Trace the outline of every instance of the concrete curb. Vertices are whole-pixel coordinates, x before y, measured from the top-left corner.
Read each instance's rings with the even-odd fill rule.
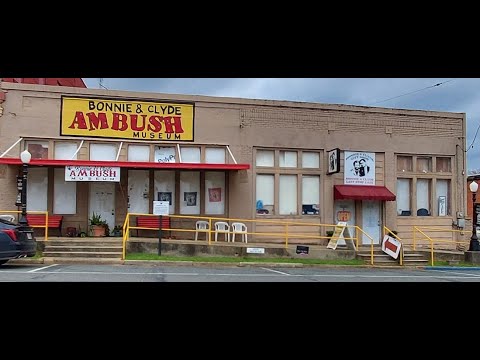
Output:
[[[471,271],[469,270],[479,271],[480,269],[480,267],[472,267],[464,266],[466,267],[448,266],[425,266],[427,267],[423,267],[423,269],[428,270],[466,270]]]
[[[7,264],[44,264],[44,258],[37,258],[33,259],[29,258],[22,258],[20,259],[13,259],[8,261]]]
[[[87,259],[69,258],[22,258],[9,260],[8,264],[24,265],[29,264],[83,264],[106,265],[131,265],[154,266],[178,266],[223,267],[258,267],[281,268],[323,268],[327,269],[344,268],[383,269],[408,270],[413,268],[427,270],[480,270],[480,267],[466,267],[444,266],[414,266],[380,265],[346,265],[324,264],[313,264],[273,262],[212,262],[190,261],[154,260],[127,260],[113,259],[91,258]]]

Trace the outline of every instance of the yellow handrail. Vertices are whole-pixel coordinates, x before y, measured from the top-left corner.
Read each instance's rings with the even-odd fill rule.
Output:
[[[372,237],[364,231],[358,226],[354,226],[356,229],[360,231],[364,234],[370,239],[371,251],[371,259],[370,261],[371,265],[374,265],[374,249],[373,245],[374,241]],[[357,236],[357,250],[358,248],[358,234]]]
[[[48,211],[36,211],[32,210],[27,212],[28,215],[28,213],[35,214],[45,214],[45,225],[29,225],[30,227],[35,228],[44,228],[45,237],[45,241],[49,240],[48,239]],[[9,214],[13,213],[20,214],[22,213],[22,211],[16,210],[0,210],[0,213],[4,213]]]
[[[433,243],[433,239],[432,239],[422,231],[416,226],[414,226],[415,231],[416,230],[424,236],[430,241],[431,257],[431,266],[434,266],[434,256]]]
[[[439,239],[434,239],[427,235],[422,229],[434,232],[453,232],[451,233],[460,232],[461,234],[465,230],[457,230],[451,229],[449,230],[431,227],[424,227],[423,226],[421,230],[418,226],[413,226],[413,235],[416,242],[416,233],[418,232],[424,236],[430,243],[431,265],[434,266],[434,259],[435,243],[443,243],[464,244],[468,244],[468,241],[447,240]]]
[[[286,224],[285,227],[286,227],[285,232],[286,230],[285,237],[285,248],[288,249],[288,224]]]
[[[205,219],[209,221],[208,244],[211,246],[212,220],[231,221],[252,222],[265,223],[285,226],[285,233],[283,234],[285,238],[285,248],[288,248],[289,238],[293,236],[297,238],[306,239],[328,239],[328,236],[316,235],[300,233],[296,234],[292,234],[289,230],[289,225],[328,227],[336,228],[337,224],[317,224],[308,222],[306,223],[287,221],[277,220],[253,219],[240,219],[236,218],[214,217],[183,215],[167,215],[171,218],[190,219]],[[130,230],[152,230],[152,228],[135,226],[130,226],[130,216],[157,216],[159,215],[140,213],[127,213],[123,228],[124,234],[123,234],[122,255],[125,260],[126,253],[126,244],[129,239],[129,234]],[[281,236],[282,232],[246,232],[247,235],[268,236]],[[197,229],[174,229],[170,227],[169,231],[186,232],[195,232]],[[346,240],[355,240],[358,250],[358,232],[355,237],[343,238]],[[348,225],[344,227],[359,228],[356,226],[352,226]]]

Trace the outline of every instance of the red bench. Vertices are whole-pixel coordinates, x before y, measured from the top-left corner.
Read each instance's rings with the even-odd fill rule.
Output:
[[[35,228],[45,227],[45,225],[46,215],[42,214],[27,214],[26,216],[28,223],[29,226]],[[48,218],[48,228],[53,228],[58,230],[59,232],[59,236],[63,236],[61,231],[63,216],[61,215],[49,215]]]
[[[150,230],[159,230],[160,225],[160,221],[159,216],[140,216],[136,218],[136,227],[140,227],[147,228]],[[170,217],[166,216],[162,216],[162,224],[161,222],[162,231],[166,229],[170,230]],[[137,238],[138,236],[138,231],[142,229],[136,229],[137,233]]]

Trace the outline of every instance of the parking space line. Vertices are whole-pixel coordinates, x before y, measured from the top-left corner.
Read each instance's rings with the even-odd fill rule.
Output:
[[[275,270],[268,268],[261,267],[261,269],[270,271],[276,273],[283,275],[290,276],[292,275],[284,272],[283,272]]]
[[[53,264],[51,265],[50,265],[43,267],[35,269],[28,271],[30,273],[36,272],[42,270],[55,266],[59,265],[57,264]]]
[[[468,275],[472,277],[480,277],[480,274],[473,274],[465,272],[446,270],[441,270],[431,269],[430,271],[444,272],[453,274],[464,275]]]

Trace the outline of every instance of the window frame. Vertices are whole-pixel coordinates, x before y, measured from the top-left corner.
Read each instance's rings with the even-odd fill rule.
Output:
[[[303,218],[308,219],[316,216],[321,218],[324,214],[323,207],[323,200],[322,196],[323,192],[324,180],[323,176],[325,172],[323,168],[325,163],[324,157],[325,153],[325,149],[305,149],[283,148],[253,147],[253,167],[254,177],[252,182],[254,198],[252,209],[255,218],[273,217],[278,218]],[[274,175],[274,197],[273,214],[258,214],[256,210],[256,175]],[[280,212],[280,175],[297,175],[297,210],[295,215],[286,214],[281,216]],[[319,191],[320,197],[319,202],[319,214],[302,214],[303,206],[303,176],[319,176]],[[274,151],[274,167],[257,166],[256,156],[258,151]],[[283,152],[297,152],[297,167],[280,167],[280,157]],[[318,168],[303,168],[303,152],[310,153],[317,153],[319,158],[319,164]]]
[[[451,167],[456,156],[450,155],[412,154],[395,153],[395,159],[396,179],[395,188],[399,179],[410,179],[410,201],[411,215],[399,215],[397,211],[397,217],[401,217],[434,218],[452,218],[454,213],[453,206],[454,189],[453,184],[454,173]],[[417,180],[429,180],[429,216],[417,216]],[[438,216],[437,180],[448,180],[447,193],[451,195],[447,200],[447,215],[443,216]],[[412,161],[412,171],[402,171],[398,169],[398,157],[411,157]],[[450,172],[437,172],[437,158],[450,158]],[[430,158],[430,171],[425,172],[418,170],[417,159]]]

